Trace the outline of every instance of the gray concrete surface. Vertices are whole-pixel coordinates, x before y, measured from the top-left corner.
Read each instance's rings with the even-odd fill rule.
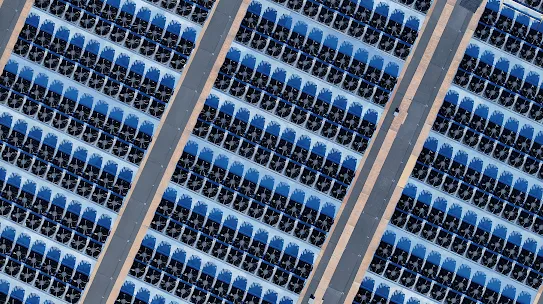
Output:
[[[14,29],[17,22],[27,0],[3,0],[5,1],[0,0],[0,54],[3,54],[9,41]]]
[[[480,4],[480,0],[462,0],[463,5],[457,2],[450,18],[416,94],[408,110],[407,116],[394,141],[373,189],[352,234],[322,300],[327,304],[343,303],[353,283],[363,258],[400,177],[431,108],[447,70],[455,54],[473,13],[474,1]],[[434,30],[447,0],[436,0],[433,12],[428,17],[428,22],[425,30],[422,34],[418,45],[414,51],[413,57],[408,65],[403,79],[398,85],[397,92],[392,100],[390,110],[385,116],[381,129],[376,137],[373,146],[367,154],[367,159],[358,178],[353,186],[353,190],[340,217],[319,265],[315,270],[315,274],[301,303],[308,303],[310,295],[314,294],[322,276],[325,270],[343,230],[360,194],[393,119],[394,109],[399,107]]]
[[[162,128],[156,137],[153,149],[149,150],[148,160],[140,170],[140,176],[133,185],[132,193],[126,205],[123,215],[119,220],[117,228],[110,237],[110,244],[102,254],[103,258],[96,271],[95,277],[87,288],[87,292],[84,300],[85,304],[100,304],[105,303],[117,279],[125,261],[132,263],[128,260],[128,253],[133,245],[139,246],[139,244],[133,244],[142,222],[148,212],[155,212],[150,209],[150,202],[157,192],[160,181],[164,178],[170,179],[165,174],[165,170],[181,137],[183,131],[199,98],[220,50],[231,27],[237,11],[243,0],[217,1],[215,11],[211,16],[207,29],[201,33],[201,39],[200,44],[195,53],[191,63],[184,72],[187,76],[184,80],[179,91],[171,105],[169,111],[164,119]]]

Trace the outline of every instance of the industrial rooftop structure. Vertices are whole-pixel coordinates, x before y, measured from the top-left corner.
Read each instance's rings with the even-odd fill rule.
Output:
[[[543,79],[543,3],[533,0],[229,0],[0,0],[0,262],[0,303],[117,303],[122,304],[245,303],[280,304],[303,303],[421,303],[539,303],[543,274],[543,146]]]

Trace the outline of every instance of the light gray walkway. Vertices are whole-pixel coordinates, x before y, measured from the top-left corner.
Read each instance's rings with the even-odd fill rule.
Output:
[[[170,179],[165,174],[166,168],[178,143],[202,91],[227,35],[231,27],[242,0],[221,0],[216,3],[215,11],[211,16],[207,29],[201,33],[201,39],[200,44],[196,51],[192,62],[184,72],[187,76],[184,80],[179,91],[171,105],[160,132],[156,137],[154,147],[150,150],[148,160],[140,170],[140,177],[133,185],[132,193],[116,229],[110,237],[110,243],[106,251],[102,253],[103,258],[97,269],[94,279],[88,287],[85,304],[105,303],[117,279],[124,263],[128,258],[128,254],[138,233],[141,224],[148,212],[155,212],[149,208],[151,200],[157,192],[158,185],[163,178]]]
[[[441,83],[463,37],[473,13],[479,5],[480,1],[463,0],[455,5],[454,9],[416,94],[408,110],[408,114],[395,139],[361,215],[353,231],[338,265],[335,270],[329,285],[324,295],[323,302],[327,304],[343,303],[353,283],[363,258],[400,177],[428,115],[432,104],[436,97]],[[360,194],[394,117],[394,109],[398,108],[417,68],[445,5],[447,0],[436,0],[434,9],[428,17],[427,25],[414,52],[413,57],[408,66],[404,67],[406,71],[402,80],[398,85],[398,91],[391,102],[392,103],[373,145],[367,155],[367,159],[348,199],[341,217],[337,221],[337,226],[323,255],[321,262],[315,270],[314,279],[311,281],[302,303],[308,303],[309,298],[315,291],[331,257],[343,230]]]
[[[3,54],[10,39],[14,30],[16,24],[27,0],[4,0],[0,7],[0,54]]]

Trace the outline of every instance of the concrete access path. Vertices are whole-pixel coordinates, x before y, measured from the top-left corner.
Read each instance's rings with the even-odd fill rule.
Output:
[[[406,182],[452,80],[484,7],[480,0],[435,0],[427,16],[415,49],[406,63],[396,91],[391,99],[390,107],[386,113],[370,148],[360,173],[351,191],[331,236],[322,253],[312,278],[303,295],[302,303],[309,303],[310,298],[314,297],[314,303],[336,304],[352,302],[375,250],[393,211],[402,189]]]
[[[18,35],[24,24],[27,16],[33,4],[34,0],[0,0],[0,54],[3,54],[0,58],[0,71],[2,71],[9,58],[17,40]]]

